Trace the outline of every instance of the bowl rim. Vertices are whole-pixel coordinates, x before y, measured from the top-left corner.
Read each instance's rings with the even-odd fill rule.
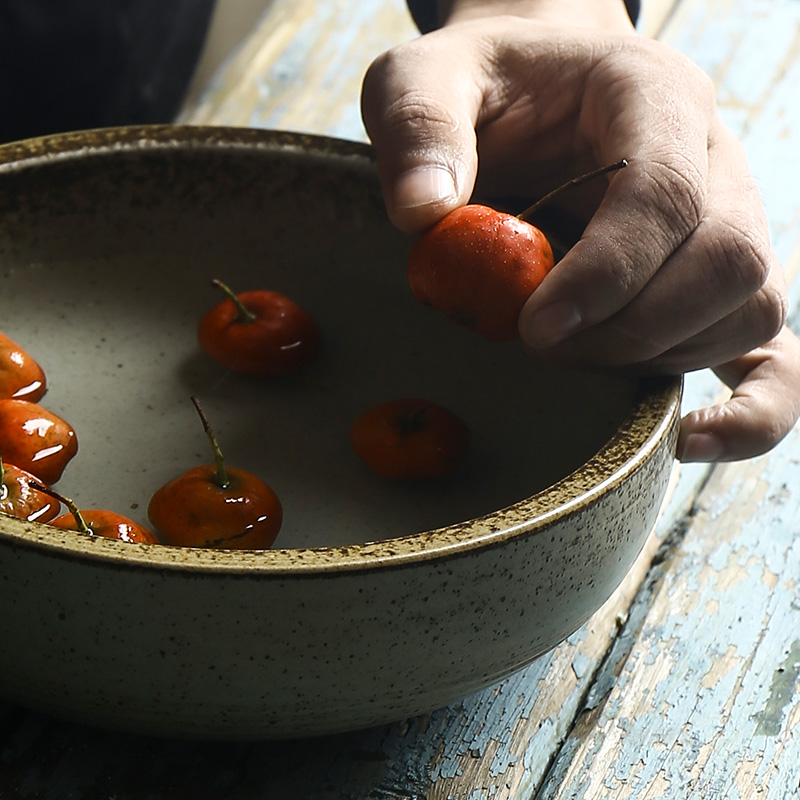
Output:
[[[498,546],[514,539],[538,534],[596,503],[653,460],[663,445],[670,447],[673,458],[683,385],[682,376],[638,376],[635,403],[613,436],[578,469],[547,488],[506,507],[471,520],[394,538],[351,545],[313,548],[274,548],[267,550],[228,550],[125,543],[28,522],[1,514],[0,545],[34,549],[54,557],[98,560],[120,568],[131,568],[253,574],[269,573],[285,577],[312,573],[395,568]],[[5,175],[58,160],[91,158],[116,153],[129,153],[168,149],[201,149],[279,152],[336,159],[348,168],[375,171],[374,151],[369,144],[320,135],[276,130],[204,125],[171,124],[126,126],[67,132],[0,145],[0,183]]]

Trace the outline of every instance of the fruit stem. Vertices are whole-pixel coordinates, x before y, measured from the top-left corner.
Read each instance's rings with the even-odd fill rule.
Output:
[[[33,480],[27,481],[31,487],[54,498],[63,504],[72,515],[75,521],[77,529],[80,532],[94,536],[94,534],[88,526],[74,501],[51,488]]]
[[[627,159],[623,159],[618,162],[598,168],[582,175],[572,179],[553,190],[527,208],[516,216],[521,220],[525,220],[531,216],[555,196],[564,190],[583,183],[601,175],[624,168],[628,165]]]
[[[209,422],[197,398],[192,395],[191,400],[194,405],[202,423],[204,431],[211,444],[214,455],[216,467],[216,482],[220,488],[224,489],[228,487],[230,482],[223,455]]]
[[[401,439],[423,430],[426,424],[427,407],[423,405],[418,408],[401,417],[398,421],[398,426]]]
[[[243,323],[252,323],[257,320],[257,316],[246,307],[232,289],[217,278],[211,280],[211,284],[215,287],[223,291],[232,301],[235,305],[239,316],[239,321]]]

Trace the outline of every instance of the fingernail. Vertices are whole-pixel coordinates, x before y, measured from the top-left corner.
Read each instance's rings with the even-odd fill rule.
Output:
[[[457,196],[456,186],[454,176],[450,170],[438,165],[430,165],[411,169],[399,176],[395,185],[393,201],[396,208],[414,208],[448,200]]]
[[[724,450],[723,444],[716,435],[705,433],[693,433],[686,438],[682,451],[679,455],[680,460],[684,462],[701,462],[706,463],[718,461],[723,454]]]
[[[545,347],[553,345],[567,338],[579,329],[582,319],[580,313],[576,305],[570,301],[558,301],[543,308],[536,312],[531,323],[530,328],[534,346]]]

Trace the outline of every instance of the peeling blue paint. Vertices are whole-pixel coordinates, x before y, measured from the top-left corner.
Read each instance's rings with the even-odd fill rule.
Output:
[[[800,674],[800,640],[795,640],[790,647],[782,664],[774,670],[769,695],[765,707],[751,717],[756,723],[755,735],[774,737],[778,736],[782,733],[786,707],[791,703],[798,693],[798,678]]]

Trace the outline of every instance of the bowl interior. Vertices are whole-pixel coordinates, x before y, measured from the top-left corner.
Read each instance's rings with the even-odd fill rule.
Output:
[[[386,218],[368,148],[276,134],[195,133],[114,138],[103,133],[62,140],[57,156],[22,150],[0,168],[0,329],[30,352],[46,369],[50,388],[42,404],[69,420],[77,430],[81,449],[57,487],[84,507],[111,507],[145,523],[148,500],[156,487],[192,466],[212,461],[208,445],[189,398],[200,397],[229,463],[256,473],[273,486],[284,504],[285,522],[276,546],[283,548],[325,547],[384,540],[483,516],[542,490],[580,467],[612,437],[631,409],[637,386],[634,379],[548,369],[530,362],[519,343],[491,344],[416,303],[407,286],[404,269],[412,239],[396,231]],[[209,281],[216,276],[238,290],[269,287],[289,295],[316,318],[324,335],[322,355],[308,370],[278,379],[247,379],[224,370],[199,351],[194,334],[201,314],[222,299]],[[473,445],[464,467],[448,479],[425,483],[392,482],[371,474],[349,449],[348,430],[355,416],[375,403],[401,396],[422,396],[451,408],[470,425]]]

